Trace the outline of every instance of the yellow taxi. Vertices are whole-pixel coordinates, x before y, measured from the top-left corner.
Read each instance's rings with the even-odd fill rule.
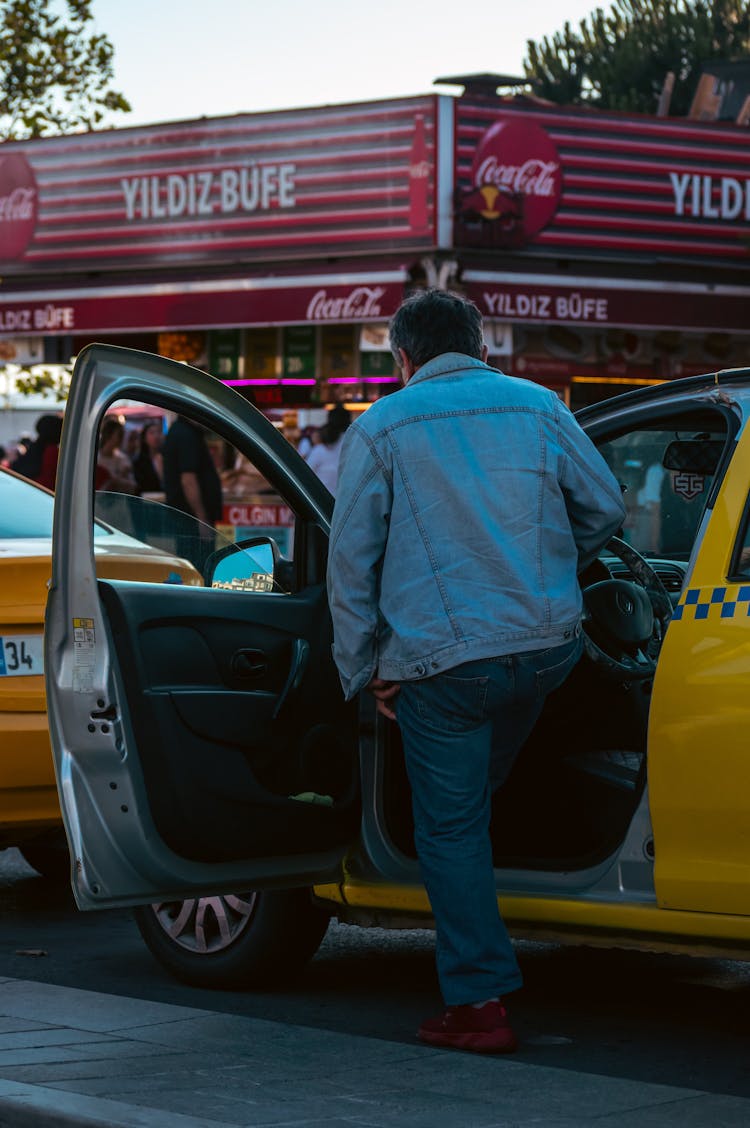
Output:
[[[260,982],[292,972],[315,952],[330,916],[359,925],[430,925],[430,911],[415,855],[409,792],[398,727],[377,714],[370,696],[345,706],[333,663],[324,571],[333,500],[306,464],[255,408],[211,377],[162,358],[107,346],[91,346],[78,359],[63,433],[45,647],[50,724],[77,901],[82,910],[133,904],[148,946],[173,973],[207,986]],[[750,769],[747,748],[750,702],[750,370],[714,373],[636,391],[587,409],[579,417],[622,485],[628,513],[623,528],[581,580],[585,605],[585,654],[566,684],[552,696],[493,808],[492,833],[497,889],[504,916],[516,935],[696,952],[750,952]],[[245,536],[207,561],[204,587],[111,579],[95,573],[90,472],[100,419],[120,396],[174,410],[227,439],[265,477],[294,517],[283,555],[271,537]]]
[[[69,872],[69,858],[63,833],[48,734],[43,675],[43,618],[51,567],[51,547],[54,494],[10,470],[0,469],[0,849],[16,845],[36,871],[51,877]],[[99,521],[92,526],[97,575],[154,582],[202,583],[199,574],[186,562],[134,539]]]

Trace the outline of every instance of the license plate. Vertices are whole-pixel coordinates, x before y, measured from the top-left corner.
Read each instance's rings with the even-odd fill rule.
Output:
[[[0,677],[39,675],[43,674],[43,635],[7,635],[0,637]]]

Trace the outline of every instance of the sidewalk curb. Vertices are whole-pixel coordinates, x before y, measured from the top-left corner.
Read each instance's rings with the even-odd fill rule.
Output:
[[[132,1105],[97,1097],[92,1097],[58,1089],[0,1079],[0,1128],[43,1128],[48,1125],[60,1128],[75,1126],[82,1128],[165,1128],[166,1122],[172,1128],[232,1128],[226,1121],[209,1120],[153,1108]]]

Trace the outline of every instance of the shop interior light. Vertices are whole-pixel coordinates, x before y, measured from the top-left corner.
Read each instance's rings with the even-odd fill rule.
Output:
[[[605,385],[616,385],[645,386],[658,385],[668,382],[662,379],[654,378],[603,377],[587,376],[574,376],[570,379],[572,383],[585,383]]]
[[[367,376],[363,377],[332,377],[327,381],[329,385],[335,384],[340,385],[350,385],[362,383],[365,384],[377,384],[396,383],[400,382],[400,377],[396,376]]]

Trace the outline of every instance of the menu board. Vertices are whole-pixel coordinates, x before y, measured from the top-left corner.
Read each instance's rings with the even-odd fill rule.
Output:
[[[344,378],[351,378],[356,376],[354,331],[352,325],[338,325],[334,326],[324,326],[321,331],[321,377],[329,382]]]
[[[386,377],[393,376],[395,371],[395,363],[393,357],[390,352],[382,352],[362,351],[360,354],[360,363],[361,375],[364,377]]]
[[[276,328],[263,328],[259,329],[246,330],[245,337],[245,367],[244,374],[246,379],[275,379],[279,378],[278,353],[278,334]]]
[[[316,375],[316,342],[314,326],[291,326],[283,329],[283,354],[282,367],[283,377],[289,379],[314,379]]]
[[[209,371],[216,377],[222,379],[237,379],[239,375],[239,366],[241,347],[241,335],[239,329],[220,329],[209,332]]]

